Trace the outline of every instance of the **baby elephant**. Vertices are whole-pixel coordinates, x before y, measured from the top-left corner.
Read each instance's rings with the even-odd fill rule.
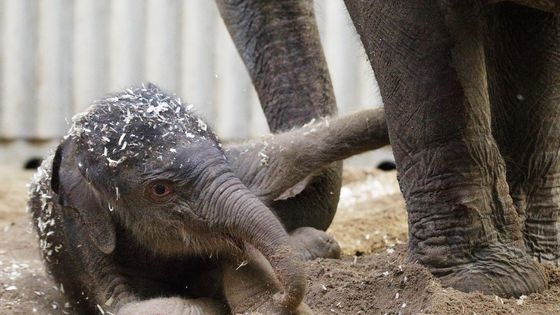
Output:
[[[310,176],[332,162],[386,144],[388,140],[382,111],[367,111],[351,116],[312,123],[300,129],[225,149],[206,124],[178,99],[150,84],[125,91],[94,103],[87,112],[76,117],[70,130],[52,157],[45,160],[31,184],[29,206],[48,270],[64,291],[76,311],[85,314],[216,314],[254,312],[268,314],[306,314],[311,312],[302,301],[307,285],[301,258],[334,257],[339,255],[338,245],[322,231],[300,225],[291,217],[289,234],[280,215],[270,206],[274,200],[294,198],[304,189]]]

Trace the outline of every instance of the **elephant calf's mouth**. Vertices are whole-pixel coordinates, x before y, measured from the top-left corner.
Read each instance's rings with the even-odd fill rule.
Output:
[[[209,258],[226,257],[233,257],[243,259],[244,255],[245,247],[244,243],[241,239],[237,238],[230,234],[224,233],[210,233],[203,235],[197,235],[189,231],[184,231],[182,234],[182,241],[180,242],[181,252],[187,252],[187,254],[206,254]]]

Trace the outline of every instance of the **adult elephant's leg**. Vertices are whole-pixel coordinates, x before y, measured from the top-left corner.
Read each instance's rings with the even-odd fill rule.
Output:
[[[486,85],[481,21],[476,4],[463,0],[454,2],[385,0],[364,2],[346,0],[347,6],[363,42],[379,84],[384,103],[390,137],[397,164],[400,187],[406,200],[409,217],[409,260],[426,266],[446,284],[464,291],[478,291],[505,296],[516,296],[542,290],[547,284],[542,270],[523,252],[520,224],[508,190],[505,175],[505,165],[491,134],[490,109]]]
[[[558,87],[560,83],[560,16],[509,3],[502,3],[493,7],[488,15],[487,53],[489,86],[492,108],[493,132],[507,165],[507,177],[511,195],[521,217],[524,221],[524,236],[526,247],[530,254],[539,260],[552,261],[558,264],[560,256],[559,222],[560,204],[560,91]]]
[[[513,0],[513,2],[540,10],[556,13],[560,13],[560,4],[558,1],[554,0]],[[503,0],[497,0],[500,1],[505,1]]]
[[[303,125],[314,118],[336,115],[336,105],[330,78],[320,43],[311,0],[216,0],[222,16],[253,81],[271,131],[275,133]],[[319,175],[314,177],[300,194],[287,200],[275,201],[271,206],[289,231],[302,226],[309,226],[324,230],[329,226],[333,219],[338,201],[341,182],[341,163],[335,163]]]

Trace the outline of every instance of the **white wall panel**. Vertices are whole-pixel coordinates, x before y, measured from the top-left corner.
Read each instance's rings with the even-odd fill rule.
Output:
[[[216,46],[216,41],[214,40],[216,29],[222,26],[217,22],[218,14],[216,6],[213,1],[203,0],[183,0],[182,31],[181,62],[181,93],[187,101],[194,104],[198,112],[202,116],[213,126],[216,120],[216,105],[213,97],[215,89],[214,83],[215,75],[215,65],[214,65]]]
[[[75,7],[74,16],[74,36],[73,81],[74,97],[73,110],[77,112],[81,111],[88,107],[93,100],[107,93],[109,76],[108,67],[108,61],[112,54],[109,50],[108,40],[109,0],[79,0],[74,2]]]
[[[52,139],[58,137],[66,131],[65,117],[69,116],[72,112],[72,68],[73,0],[44,0],[38,2],[39,7],[38,30],[37,88],[37,104],[35,115],[37,123],[35,137],[43,139]]]
[[[214,96],[215,103],[219,104],[216,114],[215,129],[217,133],[223,137],[228,137],[234,139],[241,139],[249,137],[251,114],[251,94],[253,91],[248,73],[245,68],[239,54],[238,54],[222,20],[217,15],[215,23],[220,26],[217,30],[215,40],[216,49],[214,54],[215,60],[215,78],[214,82],[216,88]]]
[[[268,128],[257,97],[247,72],[231,40],[214,2],[210,0],[0,0],[0,162],[21,161],[45,151],[49,143],[56,143],[68,128],[65,121],[89,105],[93,100],[109,93],[140,82],[151,81],[193,103],[198,112],[209,121],[222,139],[238,140],[267,132]],[[316,0],[315,5],[321,36],[341,115],[381,103],[377,85],[342,0]]]
[[[36,39],[37,17],[37,0],[5,0],[3,7],[3,40],[2,81],[1,120],[0,130],[2,138],[8,138],[19,139],[33,136],[34,125],[35,121],[34,117],[37,87],[36,72],[37,43]]]
[[[110,53],[109,64],[109,82],[108,89],[111,91],[122,89],[131,85],[140,83],[145,76],[144,66],[145,54],[146,38],[145,34],[146,30],[146,9],[144,0],[119,0],[110,2],[110,10],[109,49]]]
[[[145,25],[146,43],[145,47],[146,51],[145,59],[146,67],[146,79],[170,91],[178,91],[180,84],[180,55],[181,7],[181,1],[175,0],[147,0],[146,11],[146,21]]]
[[[355,111],[360,105],[360,94],[355,92],[359,87],[359,82],[358,71],[360,64],[364,62],[361,58],[357,58],[358,51],[354,49],[340,49],[340,47],[351,47],[355,44],[356,38],[354,35],[349,15],[345,14],[345,8],[343,1],[323,1],[323,10],[319,12],[324,18],[322,42],[329,67],[338,105],[342,112]]]

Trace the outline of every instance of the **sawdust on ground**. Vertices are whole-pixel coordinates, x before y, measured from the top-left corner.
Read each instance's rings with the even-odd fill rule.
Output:
[[[544,292],[517,299],[507,299],[476,293],[463,293],[443,286],[424,267],[405,262],[407,233],[406,214],[394,172],[382,172],[375,170],[347,170],[344,175],[344,185],[338,212],[330,231],[339,241],[345,256],[340,260],[322,259],[307,263],[309,290],[306,301],[317,314],[560,314],[560,268],[545,265],[550,277],[550,288]],[[0,169],[0,176],[5,179],[0,183],[0,314],[72,314],[61,294],[62,288],[49,280],[45,273],[37,251],[37,245],[25,212],[26,185],[33,173],[5,167]]]

